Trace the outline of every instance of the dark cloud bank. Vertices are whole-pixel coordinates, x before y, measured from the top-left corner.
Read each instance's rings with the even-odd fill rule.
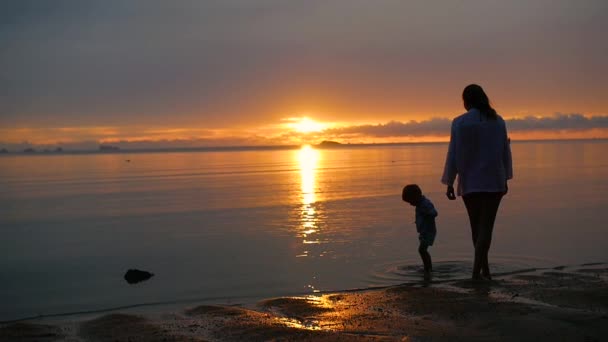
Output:
[[[433,119],[422,121],[412,121],[406,122],[392,121],[385,124],[352,126],[341,128],[337,128],[326,130],[325,133],[336,136],[349,135],[357,135],[375,137],[396,137],[411,136],[415,137],[424,136],[444,136],[448,134],[450,130],[451,120],[444,118],[431,118]],[[542,132],[565,131],[582,131],[596,129],[608,128],[608,115],[594,116],[585,116],[581,114],[565,114],[559,113],[549,117],[538,117],[530,116],[505,120],[509,131],[512,132]]]

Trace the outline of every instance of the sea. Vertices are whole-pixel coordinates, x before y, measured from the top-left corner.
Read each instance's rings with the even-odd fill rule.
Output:
[[[448,144],[420,144],[349,146],[322,149],[306,146],[289,149],[267,149],[172,151],[117,151],[109,153],[7,153],[0,156],[0,322],[32,317],[49,317],[145,306],[158,311],[169,305],[187,306],[202,303],[237,304],[269,297],[299,295],[419,282],[423,280],[413,208],[401,200],[402,186],[416,182],[437,208],[437,240],[429,250],[434,263],[433,282],[470,277],[473,250],[467,216],[462,200],[449,201],[440,182]],[[514,177],[498,211],[489,261],[494,274],[608,261],[608,141],[575,141],[512,142]],[[129,268],[153,272],[153,278],[137,284],[128,284],[123,277]]]

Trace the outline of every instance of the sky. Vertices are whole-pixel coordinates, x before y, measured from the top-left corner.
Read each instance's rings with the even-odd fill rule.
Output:
[[[383,0],[277,0],[167,1],[161,0],[51,1],[5,0],[0,3],[0,147],[19,148],[26,146],[66,146],[70,148],[94,148],[101,143],[138,147],[162,147],[295,144],[334,140],[342,142],[443,141],[448,137],[450,120],[463,112],[461,90],[470,83],[482,84],[515,139],[608,138],[608,2],[604,0],[512,0],[395,1]]]

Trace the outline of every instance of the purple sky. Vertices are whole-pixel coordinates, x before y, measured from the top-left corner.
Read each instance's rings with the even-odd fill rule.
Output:
[[[353,127],[438,118],[451,118],[463,112],[460,97],[463,86],[474,82],[483,85],[499,112],[506,118],[574,113],[600,118],[608,114],[608,1],[547,0],[525,1],[388,1],[384,0],[220,1],[14,1],[0,3],[0,130],[11,139],[34,141],[45,131],[51,140],[101,139],[90,132],[100,127],[119,129],[125,140],[148,130],[194,128],[201,130],[246,132],[278,124],[285,118],[306,115],[323,122],[333,122]]]

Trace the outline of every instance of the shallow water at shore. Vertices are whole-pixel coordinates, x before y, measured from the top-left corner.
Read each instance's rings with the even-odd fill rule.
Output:
[[[42,156],[0,156],[0,231],[6,238],[1,240],[0,281],[0,321],[41,314],[92,310],[144,303],[203,301],[214,302],[396,284],[420,280],[413,209],[399,200],[402,185],[417,182],[439,210],[437,242],[431,249],[438,279],[458,279],[468,276],[472,251],[466,215],[461,201],[449,202],[439,181],[447,146],[443,144],[309,150],[92,154]],[[536,267],[549,267],[607,260],[608,233],[603,229],[608,218],[608,159],[605,142],[513,143],[515,177],[499,211],[490,261],[495,272],[507,272]],[[136,267],[156,273],[151,280],[132,286],[121,279],[126,269]]]
[[[0,325],[0,340],[39,341],[219,341],[258,341],[262,340],[307,341],[498,341],[576,340],[599,341],[608,333],[608,271],[607,264],[560,266],[547,269],[526,270],[507,274],[496,274],[493,281],[449,280],[431,280],[418,283],[365,290],[270,298],[246,305],[242,303],[216,305],[194,304],[153,313],[137,312],[133,309],[116,312],[59,319],[39,319]]]

